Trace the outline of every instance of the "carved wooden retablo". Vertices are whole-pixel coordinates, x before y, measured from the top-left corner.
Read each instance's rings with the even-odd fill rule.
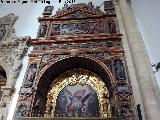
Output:
[[[43,17],[38,18],[40,25],[36,39],[32,39],[31,44],[33,46],[33,50],[29,56],[30,58],[30,63],[28,66],[28,70],[20,92],[20,95],[15,114],[15,118],[20,119],[56,119],[94,119],[119,120],[122,118],[125,120],[133,120],[134,112],[133,110],[134,106],[132,92],[127,71],[127,67],[125,63],[125,57],[121,38],[122,34],[120,34],[114,7],[111,1],[105,1],[105,13],[101,11],[99,7],[94,7],[91,2],[87,4],[82,3],[80,4],[74,4],[70,6],[66,6],[58,10],[55,15],[51,15],[53,8],[52,6],[47,6],[44,11]]]

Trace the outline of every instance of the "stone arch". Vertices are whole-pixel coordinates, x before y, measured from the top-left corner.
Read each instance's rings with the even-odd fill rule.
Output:
[[[7,77],[5,69],[0,65],[0,101],[2,96],[3,91],[1,91],[1,87],[6,85],[7,81]]]
[[[2,86],[6,85],[7,79],[7,75],[5,70],[0,64],[0,86]]]
[[[105,64],[104,64],[100,61],[96,59],[84,57],[67,57],[69,58],[64,58],[60,60],[56,61],[51,61],[41,70],[37,79],[39,79],[36,81],[38,81],[36,93],[33,106],[32,109],[33,113],[36,113],[37,110],[41,110],[37,113],[44,115],[45,113],[45,107],[47,100],[47,95],[50,89],[50,87],[52,83],[60,74],[73,69],[77,68],[81,68],[92,72],[96,74],[102,79],[106,86],[109,92],[109,97],[112,97],[112,87],[113,77],[110,71]],[[38,102],[39,106],[37,106],[37,104]]]
[[[10,67],[8,67],[6,63],[4,61],[0,61],[1,65],[0,63],[0,67],[6,72],[6,78],[8,78],[10,73],[9,72]]]

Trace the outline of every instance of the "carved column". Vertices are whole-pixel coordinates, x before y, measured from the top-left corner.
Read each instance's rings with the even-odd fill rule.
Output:
[[[138,28],[133,13],[131,6],[131,4],[126,0],[115,0],[116,7],[116,11],[118,14],[119,23],[121,28],[120,27],[121,32],[124,36],[123,37],[123,41],[125,49],[125,53],[127,58],[128,68],[129,66],[129,72],[131,77],[131,81],[134,93],[136,100],[136,105],[139,101],[141,103],[145,112],[145,115],[143,115],[143,119],[150,120],[158,120],[160,117],[160,109],[157,96],[156,90],[155,90],[153,73],[149,61],[143,42],[142,38],[138,30]],[[135,77],[133,76],[134,74],[135,76]]]
[[[10,107],[10,103],[11,97],[14,91],[13,92],[13,88],[8,87],[4,86],[5,87],[1,87],[3,93],[2,96],[0,103],[0,120],[6,120],[7,118],[8,108]]]

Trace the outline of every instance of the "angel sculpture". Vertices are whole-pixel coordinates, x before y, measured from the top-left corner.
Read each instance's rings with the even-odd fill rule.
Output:
[[[87,102],[88,98],[90,97],[92,93],[89,93],[86,95],[85,96],[86,90],[83,89],[81,90],[76,91],[73,95],[67,90],[65,90],[67,94],[70,101],[70,102],[67,106],[67,110],[68,116],[75,117],[86,117],[87,113],[87,105],[84,103]]]

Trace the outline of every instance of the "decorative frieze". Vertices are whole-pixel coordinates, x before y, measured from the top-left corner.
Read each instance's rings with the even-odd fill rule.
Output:
[[[108,42],[101,42],[91,43],[87,43],[79,44],[81,43],[73,44],[63,44],[57,45],[59,44],[47,45],[40,45],[34,46],[34,50],[54,50],[58,49],[56,50],[61,49],[72,49],[87,48],[99,48],[97,47],[102,48],[107,48],[116,47],[114,48],[118,47],[122,47],[122,43],[120,42],[110,41],[106,41]]]
[[[108,20],[91,21],[93,22],[89,21],[76,22],[72,22],[68,21],[67,23],[59,23],[53,22],[51,29],[50,36],[63,35],[71,35],[88,34],[93,34],[106,33],[110,34],[108,33],[117,33],[118,31],[118,27],[116,21],[117,20],[113,18],[107,19]]]

